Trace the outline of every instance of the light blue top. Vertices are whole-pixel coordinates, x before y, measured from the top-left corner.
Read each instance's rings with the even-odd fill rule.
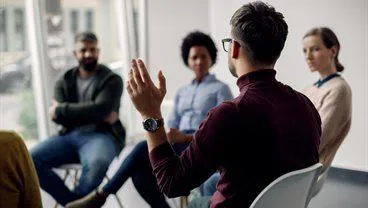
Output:
[[[190,84],[183,87],[178,90],[175,97],[173,110],[170,115],[168,121],[168,127],[178,129],[182,131],[196,130],[199,126],[202,120],[206,117],[209,110],[224,101],[234,98],[228,85],[216,79],[215,75],[209,74],[204,77],[200,83],[199,83],[194,79]]]

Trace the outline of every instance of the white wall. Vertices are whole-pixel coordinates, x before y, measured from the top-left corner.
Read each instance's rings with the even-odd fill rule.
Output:
[[[368,119],[368,60],[367,40],[368,34],[368,4],[366,0],[354,0],[347,2],[343,0],[300,0],[296,1],[274,0],[270,0],[269,3],[284,14],[286,21],[289,26],[289,33],[285,48],[275,68],[278,72],[277,76],[279,80],[290,85],[296,89],[300,90],[318,79],[318,75],[309,72],[303,58],[301,40],[305,32],[311,28],[317,26],[328,26],[336,32],[341,44],[340,59],[346,70],[343,74],[351,86],[353,94],[353,120],[351,130],[336,156],[333,165],[341,167],[368,171],[368,134],[367,130],[368,124],[367,117]],[[234,0],[224,2],[220,0],[210,0],[210,29],[219,46],[221,38],[229,36],[230,27],[229,24],[230,18],[235,10],[248,1]],[[230,84],[235,95],[238,91],[234,83],[235,81],[227,71],[227,53],[220,53],[219,61],[214,70],[218,76]]]
[[[149,66],[153,76],[156,78],[156,70],[161,69],[167,78],[167,88],[168,90],[166,98],[171,99],[173,98],[178,87],[189,83],[194,76],[192,72],[183,64],[181,57],[180,48],[183,37],[187,35],[188,32],[195,30],[200,30],[206,33],[209,33],[209,17],[208,0],[177,0],[173,1],[163,0],[147,0],[148,30],[148,56]]]

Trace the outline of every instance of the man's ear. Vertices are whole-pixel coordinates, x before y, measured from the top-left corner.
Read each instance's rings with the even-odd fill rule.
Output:
[[[236,41],[234,39],[231,45],[231,52],[230,50],[231,54],[231,57],[236,59],[237,58],[238,58],[240,50],[241,50],[241,48],[240,44]]]

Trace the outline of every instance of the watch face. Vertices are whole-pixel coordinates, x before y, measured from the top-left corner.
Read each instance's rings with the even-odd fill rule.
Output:
[[[144,129],[151,132],[156,131],[158,126],[157,123],[157,121],[155,119],[149,118],[147,119],[143,122]]]

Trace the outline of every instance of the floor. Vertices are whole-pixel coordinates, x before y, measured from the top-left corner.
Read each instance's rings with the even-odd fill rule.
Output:
[[[368,172],[363,172],[353,171],[335,168],[331,168],[325,184],[323,188],[319,194],[314,198],[312,200],[309,205],[309,208],[368,208]]]
[[[124,208],[151,208],[140,196],[135,189],[133,184],[130,178],[118,192],[117,195],[123,204]],[[132,149],[133,146],[126,146],[121,154],[117,159],[112,162],[108,171],[108,176],[112,176],[119,166],[121,162]],[[54,208],[55,202],[50,195],[43,191],[41,191],[42,201],[44,208]],[[118,204],[116,200],[115,196],[110,195],[105,204],[102,208],[119,208]],[[178,203],[178,199],[168,199],[169,204],[174,208],[176,208]],[[67,184],[72,184],[72,181],[67,181]],[[60,174],[64,174],[61,171]],[[59,208],[62,206],[58,206]]]
[[[335,168],[331,168],[325,184],[320,193],[314,198],[311,201],[308,208],[368,208],[368,172],[358,172]],[[149,208],[149,207],[136,191],[130,179],[126,184],[121,188],[117,194],[125,208]],[[113,162],[108,172],[109,176],[113,175],[120,164],[122,159],[132,150],[132,146],[127,146],[118,159]],[[46,192],[42,192],[43,207],[50,208],[54,207],[55,202],[53,200]],[[104,208],[117,208],[119,207],[114,196],[110,196],[105,204]],[[169,199],[168,201],[173,208],[177,207],[178,201],[177,199]]]

